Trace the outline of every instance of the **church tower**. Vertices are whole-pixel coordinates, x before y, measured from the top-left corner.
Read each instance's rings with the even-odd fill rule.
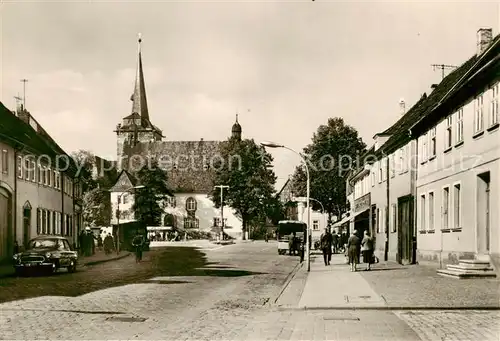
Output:
[[[117,164],[118,170],[127,169],[131,151],[135,149],[138,144],[159,141],[164,137],[161,130],[152,124],[149,117],[145,85],[142,62],[142,56],[141,47],[142,39],[139,33],[138,44],[138,54],[136,74],[134,89],[133,93],[130,99],[132,102],[132,107],[131,114],[122,119],[122,123],[118,124],[115,131],[117,135]]]
[[[240,124],[238,122],[238,114],[236,114],[236,120],[232,127],[232,133],[231,137],[236,140],[241,141],[242,132],[242,128]]]

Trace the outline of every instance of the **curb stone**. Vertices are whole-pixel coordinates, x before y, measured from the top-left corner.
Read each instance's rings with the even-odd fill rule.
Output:
[[[99,260],[86,262],[81,263],[81,266],[90,266],[108,262],[113,261],[119,260],[127,257],[131,255],[131,253],[127,253],[123,255],[120,255],[122,256],[112,258]]]
[[[500,306],[480,306],[472,307],[474,306],[466,307],[436,307],[414,306],[336,306],[314,307],[309,307],[277,306],[277,311],[310,311],[333,310],[345,311],[358,310],[366,310],[389,311],[500,311]]]
[[[268,301],[266,304],[268,306],[275,306],[277,301],[278,301],[281,296],[295,276],[300,269],[304,264],[304,262],[299,262],[292,270],[288,275],[278,294],[273,299]]]

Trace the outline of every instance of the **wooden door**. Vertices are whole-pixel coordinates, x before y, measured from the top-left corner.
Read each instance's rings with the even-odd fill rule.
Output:
[[[4,189],[0,188],[0,261],[3,261],[12,257],[11,252],[13,240],[12,239],[11,216],[11,196]]]
[[[490,227],[491,229],[490,220],[490,173],[486,172],[477,176],[477,197],[476,212],[477,244],[477,250],[479,255],[487,255],[490,251]]]
[[[413,242],[412,199],[409,195],[408,197],[399,198],[398,201],[398,254],[397,259],[399,263],[403,264],[407,264],[412,262],[413,254],[412,246]]]

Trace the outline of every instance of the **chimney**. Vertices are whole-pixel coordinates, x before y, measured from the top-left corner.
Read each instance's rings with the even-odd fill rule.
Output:
[[[487,49],[491,42],[493,37],[492,30],[491,28],[482,28],[477,31],[477,55],[481,54]]]
[[[18,107],[17,112],[17,116],[23,121],[28,124],[30,124],[30,115],[28,111],[24,108],[22,104]]]
[[[400,110],[400,114],[401,116],[405,114],[406,113],[405,102],[403,98],[401,98],[399,102]]]

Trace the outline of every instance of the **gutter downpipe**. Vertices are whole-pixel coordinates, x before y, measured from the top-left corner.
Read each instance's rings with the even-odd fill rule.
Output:
[[[13,204],[13,208],[12,210],[14,214],[13,221],[13,237],[14,241],[17,241],[17,216],[18,212],[17,203],[17,193],[18,182],[17,167],[17,163],[18,153],[23,150],[16,145],[14,147],[14,173],[14,183]]]
[[[389,163],[389,156],[386,156],[386,200],[387,204],[385,210],[385,224],[386,236],[384,258],[385,261],[388,261],[389,247],[389,238],[390,234],[389,227],[389,215],[390,209],[389,211],[390,203],[390,176],[389,172],[390,168]],[[371,210],[371,205],[370,207],[370,212]]]
[[[413,240],[412,247],[412,264],[418,264],[417,257],[418,233],[417,219],[418,215],[417,206],[417,191],[418,169],[419,164],[418,159],[419,156],[418,151],[419,151],[418,138],[414,138],[415,142],[414,147],[414,157],[412,157],[411,168],[410,188],[410,192],[413,198],[413,227],[412,236]],[[409,131],[410,142],[413,137],[411,134],[411,131]]]

